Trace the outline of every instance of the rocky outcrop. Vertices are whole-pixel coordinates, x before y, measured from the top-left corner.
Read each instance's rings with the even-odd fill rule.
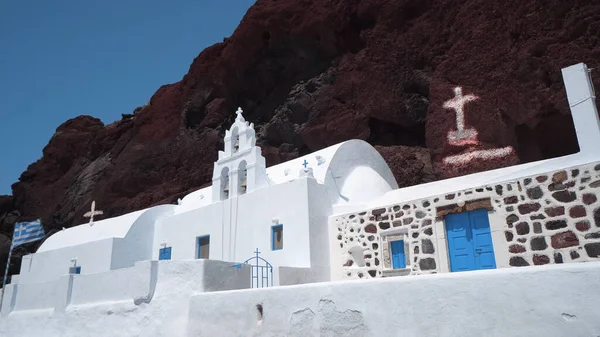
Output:
[[[41,218],[48,231],[78,224],[93,199],[108,217],[160,203],[168,203],[211,182],[212,168],[225,128],[232,123],[236,107],[243,107],[246,119],[254,123],[269,166],[354,137],[373,143],[389,163],[401,187],[446,177],[577,152],[577,144],[559,69],[583,61],[593,68],[600,57],[600,4],[583,0],[563,1],[512,0],[497,2],[482,0],[404,0],[292,1],[259,0],[252,6],[231,37],[201,52],[181,81],[161,87],[144,106],[109,126],[90,116],[81,116],[63,123],[43,151],[43,157],[28,167],[13,188],[14,201],[10,211],[17,209],[21,219]],[[447,132],[455,128],[455,114],[441,105],[453,96],[455,85],[480,97],[466,108],[467,124],[479,130],[480,147],[513,146],[516,152],[503,160],[476,162],[458,170],[446,170],[440,164],[443,157],[456,151],[446,143]],[[10,237],[11,229],[4,220],[1,231]],[[595,87],[600,87],[599,76],[595,76]]]

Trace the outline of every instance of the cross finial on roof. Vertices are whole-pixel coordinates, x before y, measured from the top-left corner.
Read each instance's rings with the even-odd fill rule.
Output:
[[[237,118],[236,116],[236,121],[244,122],[245,120],[243,116],[242,117],[243,109],[242,111],[241,107],[238,107],[237,111],[236,112]]]
[[[95,215],[102,215],[103,213],[104,212],[100,210],[96,211],[95,208],[95,201],[92,201],[91,208],[92,209],[88,212],[84,214],[84,217],[89,217],[90,219],[90,225],[94,224],[93,223],[94,214]]]

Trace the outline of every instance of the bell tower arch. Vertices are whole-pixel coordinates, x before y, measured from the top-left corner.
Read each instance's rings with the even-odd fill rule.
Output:
[[[215,202],[251,192],[267,185],[266,166],[265,158],[262,156],[260,147],[256,146],[256,136],[253,123],[247,122],[242,115],[243,110],[239,107],[236,113],[236,118],[230,129],[225,132],[224,143],[224,151],[219,151],[218,156],[218,160],[214,163],[212,193],[214,202]],[[227,187],[227,193],[225,193],[224,187]]]

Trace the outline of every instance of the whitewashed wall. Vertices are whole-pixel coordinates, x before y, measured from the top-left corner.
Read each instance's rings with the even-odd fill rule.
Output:
[[[230,263],[221,261],[203,260],[193,260],[191,261],[144,261],[136,263],[134,267],[87,275],[70,275],[62,277],[56,281],[36,283],[8,285],[2,304],[2,316],[12,315],[34,310],[47,309],[56,312],[62,312],[78,306],[87,306],[97,303],[127,303],[138,305],[152,302],[155,293],[171,293],[179,289],[189,292],[220,291],[225,290],[250,288],[250,267],[232,268]],[[187,317],[187,298],[185,304],[182,308],[186,313],[181,313],[181,317]]]
[[[275,268],[280,266],[310,267],[309,214],[309,198],[307,178],[302,178],[291,182],[272,186],[201,208],[167,218],[158,221],[154,245],[153,255],[157,260],[159,250],[163,242],[172,247],[171,258],[177,260],[194,259],[196,255],[196,237],[210,235],[210,259],[222,260],[240,263],[253,256],[256,248],[261,252],[260,256],[270,262],[274,268],[275,284],[279,278]],[[277,224],[283,224],[283,249],[273,251],[271,245],[271,227]],[[278,223],[272,220],[278,218]],[[321,226],[326,227],[326,221]]]
[[[600,322],[597,318],[597,306],[600,296],[595,283],[588,281],[600,279],[600,263],[592,263],[480,271],[472,272],[325,283],[244,291],[199,294],[191,299],[188,336],[296,336],[300,337],[323,336],[474,336],[538,336],[553,337],[576,336],[599,336]],[[258,315],[257,304],[262,306],[262,317]]]
[[[64,312],[40,311],[14,312],[0,320],[0,336],[23,337],[37,336],[54,337],[80,336],[93,337],[110,337],[287,336],[440,336],[539,336],[552,337],[600,335],[600,322],[597,318],[597,304],[600,298],[596,283],[589,281],[600,279],[600,262],[581,264],[557,265],[472,272],[336,282],[272,288],[193,294],[186,282],[177,287],[158,287],[150,303],[137,306],[130,302],[109,302],[69,307]],[[257,303],[263,306],[262,320],[258,319]]]
[[[149,209],[142,214],[134,223],[130,228],[125,237],[121,239],[115,239],[111,264],[111,269],[115,269],[129,267],[133,266],[137,261],[151,260],[153,256],[152,250],[155,230],[155,224],[157,220],[173,214],[176,207],[175,205],[161,205]]]
[[[18,281],[20,284],[35,283],[40,283],[48,281],[56,281],[61,277],[68,274],[69,269],[72,265],[71,258],[77,258],[77,262],[81,267],[81,274],[92,274],[111,270],[111,264],[113,245],[114,239],[106,239],[95,242],[90,242],[83,244],[50,251],[42,252],[31,255],[22,263]]]
[[[134,268],[124,268],[108,272],[86,275],[77,275],[73,277],[73,283],[70,304],[74,305],[108,301],[116,301],[131,300],[133,297],[130,281],[134,278],[134,274],[140,272]],[[145,278],[151,275],[145,274]]]
[[[57,286],[57,282],[43,282],[45,283],[23,284],[19,284],[17,291],[18,300],[15,302],[14,309],[17,310],[26,310],[45,309],[54,308],[56,302]]]

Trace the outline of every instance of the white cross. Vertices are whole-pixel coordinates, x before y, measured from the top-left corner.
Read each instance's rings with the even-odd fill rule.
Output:
[[[236,116],[237,114],[236,120],[241,121],[242,121],[243,123],[244,119],[242,115],[243,111],[240,106],[239,108],[238,106],[238,108],[236,112]]]
[[[95,208],[95,201],[92,201],[91,208],[92,209],[88,212],[84,214],[84,217],[89,217],[90,219],[90,224],[92,224],[94,215],[102,215],[103,213],[104,212],[100,210],[96,211]]]
[[[457,87],[454,89],[455,97],[443,103],[443,107],[447,109],[453,109],[456,113],[456,131],[451,130],[448,134],[448,140],[449,144],[454,145],[477,144],[477,131],[473,128],[465,128],[464,105],[468,102],[477,100],[480,97],[470,94],[463,96],[461,87]]]

